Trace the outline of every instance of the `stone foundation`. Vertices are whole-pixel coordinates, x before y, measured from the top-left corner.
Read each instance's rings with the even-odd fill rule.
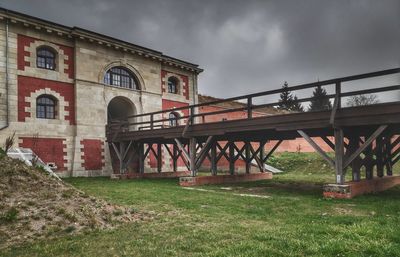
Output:
[[[343,184],[345,185],[331,184],[325,185],[323,189],[324,189],[323,196],[329,198],[349,199],[359,195],[383,191],[400,184],[400,176],[388,176],[381,178],[375,178],[371,180],[362,180],[358,182],[350,182]]]
[[[230,183],[243,182],[263,180],[268,179],[272,179],[272,173],[270,172],[266,172],[262,173],[247,174],[225,175],[210,176],[190,177],[181,177],[179,183],[182,186],[186,187],[190,186],[194,186],[210,184],[217,184]]]
[[[153,172],[155,173],[137,173],[117,174],[113,174],[111,175],[111,179],[130,179],[149,178],[175,178],[182,177],[190,175],[190,172],[188,171],[180,171],[178,172],[163,172],[159,173]]]

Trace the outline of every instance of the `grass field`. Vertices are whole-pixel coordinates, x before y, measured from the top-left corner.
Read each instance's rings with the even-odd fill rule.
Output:
[[[273,180],[220,186],[203,186],[192,190],[179,187],[176,179],[115,181],[104,178],[77,178],[66,180],[90,194],[118,204],[130,206],[154,218],[149,221],[141,221],[108,231],[97,231],[73,237],[67,236],[49,242],[43,241],[7,250],[2,256],[197,256],[400,256],[400,186],[382,193],[358,197],[350,200],[335,200],[322,198],[321,184],[332,181],[334,177],[331,170],[315,155],[293,155],[279,156],[271,161],[276,165],[287,170],[285,174],[276,175]]]

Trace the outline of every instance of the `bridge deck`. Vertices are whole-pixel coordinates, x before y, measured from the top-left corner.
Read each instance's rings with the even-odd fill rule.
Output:
[[[330,121],[331,111],[310,112],[286,114],[256,117],[249,119],[242,119],[191,125],[187,130],[184,137],[182,136],[185,126],[181,126],[148,130],[140,130],[124,132],[120,131],[113,141],[123,141],[132,140],[144,142],[167,143],[172,143],[176,137],[181,139],[195,137],[200,140],[204,140],[209,136],[213,135],[217,140],[241,140],[258,141],[263,139],[270,140],[285,140],[301,137],[296,130],[306,130],[310,136],[333,136],[333,127]],[[357,133],[363,136],[370,133],[377,125],[386,124],[398,132],[400,129],[400,103],[386,103],[367,106],[344,108],[337,111],[334,125],[350,131],[357,128]],[[107,139],[111,140],[115,134],[110,132]]]

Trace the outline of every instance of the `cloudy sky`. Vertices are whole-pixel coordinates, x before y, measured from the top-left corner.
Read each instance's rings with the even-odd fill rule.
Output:
[[[400,1],[396,0],[339,0],[335,1],[307,0],[244,1],[240,0],[161,0],[157,1],[145,0],[141,1],[131,0],[1,0],[0,6],[67,25],[81,27],[161,51],[165,54],[186,60],[200,65],[205,71],[199,77],[199,93],[221,97],[227,97],[280,87],[286,79],[290,85],[396,67],[400,67]]]

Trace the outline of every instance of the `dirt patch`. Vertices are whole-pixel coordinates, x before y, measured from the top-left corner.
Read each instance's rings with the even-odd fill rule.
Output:
[[[88,195],[67,184],[48,175],[45,171],[27,166],[20,161],[0,156],[0,249],[41,238],[53,238],[61,235],[78,233],[95,229],[105,229],[112,228],[122,223],[131,222],[143,219],[149,216],[141,213],[135,209],[114,205]]]

